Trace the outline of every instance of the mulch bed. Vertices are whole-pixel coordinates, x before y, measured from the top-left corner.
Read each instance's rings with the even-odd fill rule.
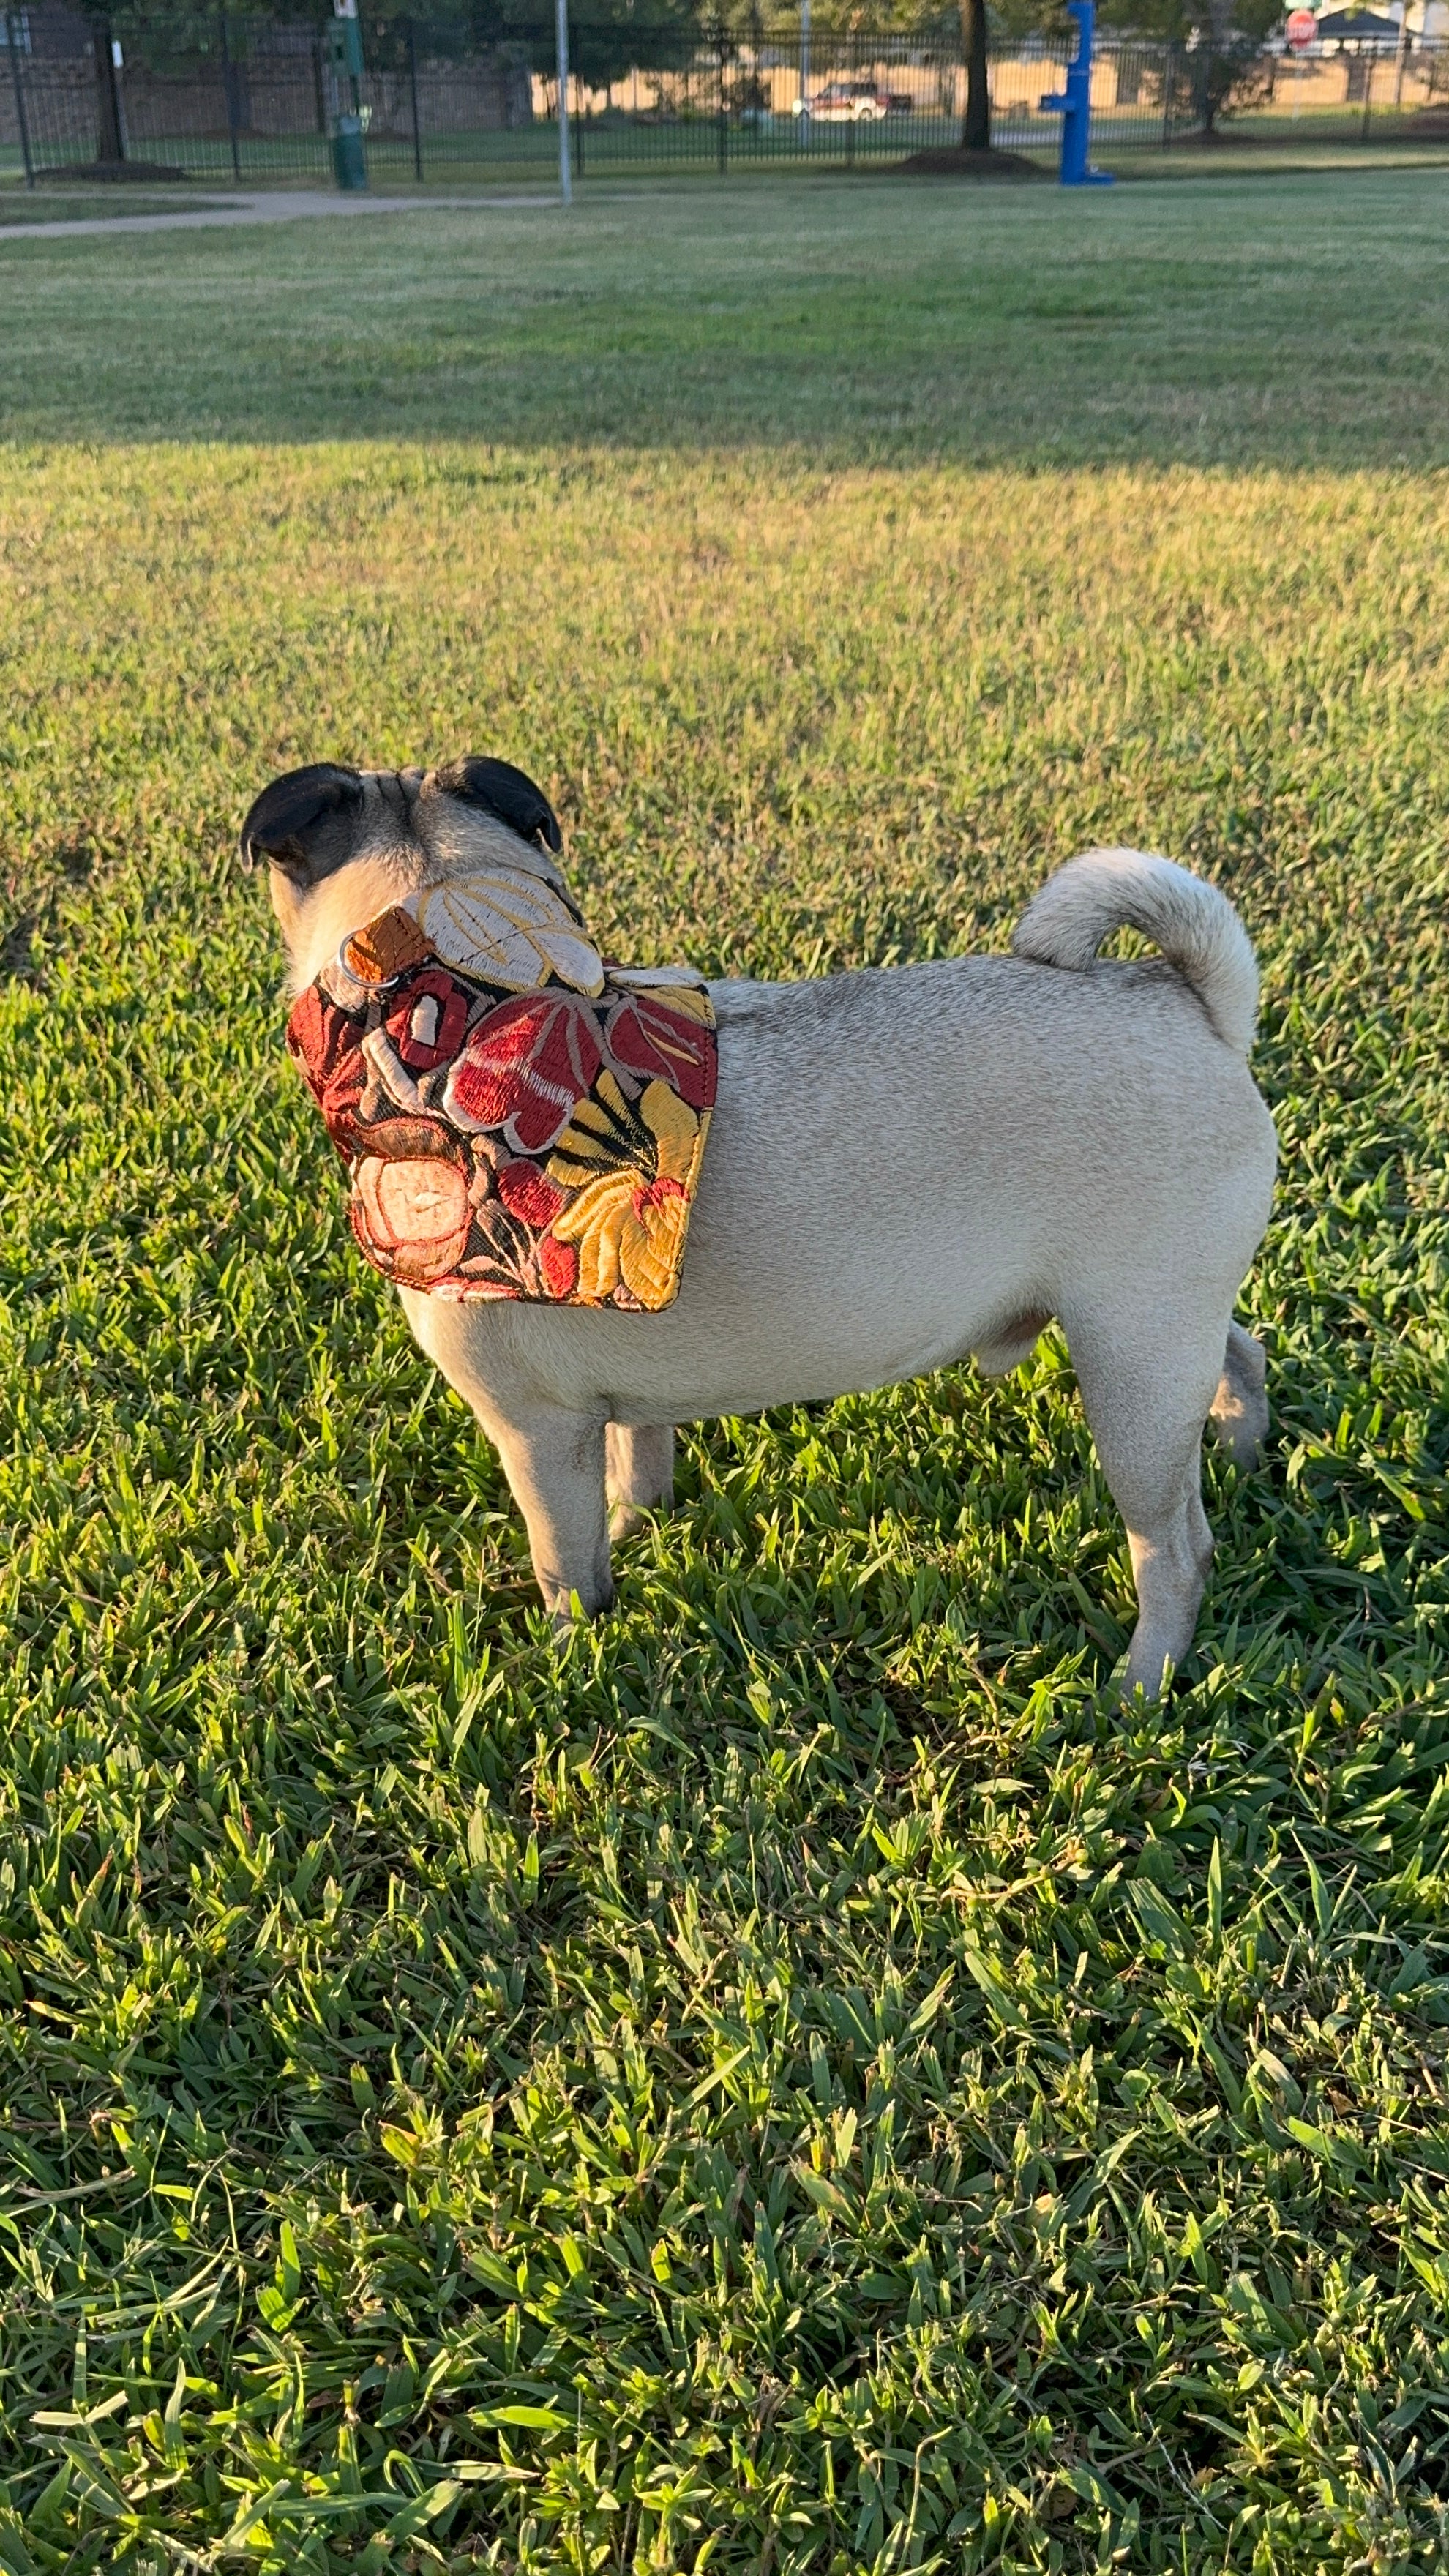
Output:
[[[959,147],[924,149],[893,165],[893,173],[950,176],[980,179],[1039,180],[1049,175],[1038,163],[1021,154],[1004,150],[969,150]]]
[[[128,160],[36,169],[35,179],[50,182],[99,182],[115,184],[146,184],[184,181],[188,175],[183,168],[144,161]]]

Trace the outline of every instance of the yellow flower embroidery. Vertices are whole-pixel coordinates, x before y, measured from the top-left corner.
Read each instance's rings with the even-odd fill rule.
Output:
[[[693,1193],[710,1113],[696,1114],[659,1079],[646,1086],[634,1115],[606,1069],[595,1086],[595,1096],[582,1102],[547,1166],[550,1178],[579,1194],[550,1229],[558,1239],[578,1245],[578,1297],[588,1303],[607,1301],[621,1283],[646,1310],[657,1311],[671,1303],[677,1291]]]
[[[633,996],[643,993],[647,998],[656,1000],[670,1010],[712,1029],[714,1025],[713,1005],[708,993],[698,987],[666,981],[661,977],[657,982],[631,979],[626,973],[615,977],[624,990]]]

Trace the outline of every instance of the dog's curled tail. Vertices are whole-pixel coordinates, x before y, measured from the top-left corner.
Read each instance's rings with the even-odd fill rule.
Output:
[[[1014,934],[1013,951],[1022,958],[1074,971],[1090,967],[1103,940],[1115,929],[1128,925],[1153,940],[1198,996],[1219,1038],[1245,1056],[1253,1039],[1259,996],[1258,969],[1249,939],[1231,903],[1215,886],[1164,858],[1126,848],[1094,849],[1063,865],[1036,894]]]

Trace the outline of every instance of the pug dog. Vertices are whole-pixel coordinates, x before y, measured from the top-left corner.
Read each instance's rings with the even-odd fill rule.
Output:
[[[1052,1317],[1061,1324],[1105,1477],[1128,1534],[1139,1611],[1121,1685],[1155,1698],[1189,1652],[1213,1546],[1199,1491],[1204,1423],[1248,1467],[1267,1429],[1264,1353],[1231,1312],[1268,1220],[1277,1161],[1274,1125],[1247,1068],[1259,997],[1255,954],[1224,894],[1165,858],[1117,847],[1087,851],[1046,879],[1016,929],[1012,950],[795,982],[717,981],[708,987],[717,1029],[717,1092],[676,1300],[658,1313],[398,1289],[414,1335],[494,1443],[525,1521],[540,1594],[558,1621],[604,1612],[613,1600],[610,1539],[671,1497],[675,1425],[885,1386],[972,1358],[991,1377],[1022,1364]],[[472,757],[432,769],[364,771],[322,763],[275,780],[254,803],[241,833],[244,862],[264,860],[297,995],[385,908],[478,871],[568,900],[558,823],[543,792],[509,763]],[[1122,925],[1145,935],[1161,954],[1129,962],[1100,959],[1100,945]]]

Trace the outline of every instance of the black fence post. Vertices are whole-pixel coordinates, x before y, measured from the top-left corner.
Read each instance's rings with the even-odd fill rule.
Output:
[[[95,23],[92,40],[97,79],[97,163],[109,165],[122,165],[127,157],[119,87],[116,73],[115,46],[110,19]]]
[[[420,183],[423,178],[423,161],[422,156],[417,73],[416,36],[415,20],[408,18],[408,54],[415,176]]]
[[[1176,55],[1174,46],[1170,44],[1166,47],[1163,75],[1163,113],[1161,146],[1165,151],[1170,144],[1172,120],[1175,101],[1176,69]]]
[[[231,155],[235,180],[239,183],[242,176],[239,145],[236,89],[230,52],[226,11],[219,12],[222,71]]]
[[[20,20],[18,16],[7,12],[6,29],[19,138],[27,190],[35,187],[35,175],[30,145],[24,95],[19,63]]]

